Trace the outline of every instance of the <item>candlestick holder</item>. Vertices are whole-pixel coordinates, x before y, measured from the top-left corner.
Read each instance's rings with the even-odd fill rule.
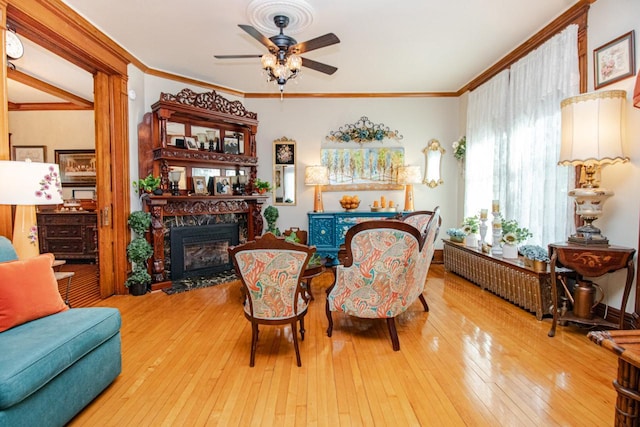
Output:
[[[487,219],[485,218],[480,218],[481,223],[479,226],[479,230],[481,238],[480,245],[481,248],[485,243],[486,234],[488,229],[488,227],[486,224]]]
[[[502,255],[501,238],[502,240],[502,227],[501,214],[497,211],[492,212],[493,217],[492,228],[492,246],[491,253],[494,255]]]

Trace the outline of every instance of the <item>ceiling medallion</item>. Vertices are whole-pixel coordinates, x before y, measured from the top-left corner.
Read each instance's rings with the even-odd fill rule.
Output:
[[[274,16],[283,15],[289,18],[289,22],[287,29],[287,34],[297,34],[303,31],[310,26],[313,20],[313,9],[305,0],[281,0],[277,1],[269,0],[254,0],[247,6],[247,13],[250,23],[262,33],[273,34],[279,30],[274,23]]]

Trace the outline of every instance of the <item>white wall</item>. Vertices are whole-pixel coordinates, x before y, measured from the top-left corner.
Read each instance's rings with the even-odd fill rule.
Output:
[[[627,91],[628,104],[627,129],[630,163],[611,165],[603,168],[601,186],[613,190],[616,194],[605,203],[603,216],[595,222],[612,244],[638,249],[639,220],[640,216],[640,192],[638,186],[640,182],[640,109],[632,107],[632,96],[636,77],[623,80],[600,89],[601,90],[622,89]],[[592,4],[589,12],[588,29],[589,91],[594,89],[593,50],[630,31],[635,29],[636,57],[636,71],[640,62],[640,51],[638,47],[640,32],[640,0],[599,0]],[[604,289],[607,296],[605,301],[617,308],[620,306],[625,275],[624,271],[620,271],[596,280]],[[633,311],[633,303],[635,291],[633,291],[627,308],[628,312]]]
[[[308,230],[307,213],[313,210],[314,188],[303,185],[304,167],[320,163],[320,149],[327,145],[325,138],[331,131],[337,130],[343,125],[356,123],[363,115],[375,123],[382,123],[403,135],[401,142],[389,141],[382,144],[405,147],[405,164],[419,165],[424,173],[425,157],[422,151],[430,139],[437,138],[446,150],[443,160],[442,173],[444,184],[433,189],[421,184],[414,185],[415,210],[441,208],[444,228],[456,226],[460,219],[456,216],[459,210],[457,193],[459,176],[457,163],[451,153],[451,143],[459,137],[458,124],[458,100],[454,98],[392,98],[302,99],[286,99],[286,88],[284,101],[277,99],[248,99],[243,102],[249,110],[258,113],[259,124],[257,138],[259,163],[258,174],[260,179],[272,181],[272,141],[285,136],[297,142],[297,206],[278,206],[280,215],[277,224],[281,231],[293,225]],[[404,190],[390,191],[367,191],[323,192],[324,211],[341,211],[339,200],[343,194],[357,194],[361,200],[360,210],[368,210],[370,205],[382,195],[404,207]],[[359,147],[354,142],[346,147]]]
[[[66,149],[95,149],[95,124],[93,111],[80,110],[82,111],[10,111],[8,123],[12,146],[46,145],[46,162],[55,163],[55,150]],[[66,187],[63,190],[63,198],[69,200],[72,196],[72,188]]]

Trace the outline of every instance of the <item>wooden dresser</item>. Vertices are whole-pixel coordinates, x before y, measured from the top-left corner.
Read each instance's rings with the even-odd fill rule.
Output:
[[[96,262],[98,255],[97,244],[97,220],[96,213],[85,211],[63,212],[51,211],[53,212],[41,212],[37,213],[38,234],[41,253],[52,252],[57,259],[84,259]]]

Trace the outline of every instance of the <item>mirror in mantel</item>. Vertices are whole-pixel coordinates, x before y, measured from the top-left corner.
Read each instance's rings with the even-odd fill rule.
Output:
[[[280,205],[291,206],[296,205],[296,142],[285,137],[273,141],[273,162],[274,162],[272,187],[273,199],[274,205]]]

